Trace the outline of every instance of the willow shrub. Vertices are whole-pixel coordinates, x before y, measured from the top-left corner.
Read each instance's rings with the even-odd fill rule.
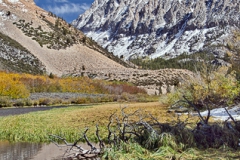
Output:
[[[2,73],[0,80],[0,95],[3,96],[7,96],[11,98],[24,98],[28,97],[30,93],[29,91],[24,84],[20,81],[18,77],[12,77],[11,75],[3,74]]]
[[[235,73],[233,72],[229,74],[227,74],[220,69],[210,73],[209,75],[199,74],[192,80],[187,84],[185,84],[181,87],[176,90],[175,92],[168,94],[166,98],[162,98],[162,102],[169,104],[173,104],[182,99],[184,99],[181,97],[185,96],[194,103],[196,104],[200,102],[204,102],[204,101],[208,102],[210,101],[215,104],[224,104],[229,105],[233,104],[233,100],[240,94],[240,85],[238,81],[236,79]]]
[[[53,76],[45,76],[25,74],[9,73],[4,72],[0,72],[0,96],[6,96],[13,99],[24,98],[29,98],[30,93],[49,92],[49,93],[54,92],[69,92],[76,93],[99,94],[109,94],[120,95],[124,93],[135,94],[139,93],[146,94],[146,91],[135,86],[129,83],[123,82],[119,83],[115,82],[109,82],[102,80],[94,80],[87,77],[63,77],[61,78]]]

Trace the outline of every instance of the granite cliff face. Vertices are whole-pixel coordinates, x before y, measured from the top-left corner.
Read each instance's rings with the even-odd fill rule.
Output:
[[[76,19],[72,24],[84,32],[86,35],[91,37],[104,47],[105,47],[116,55],[122,56],[126,59],[136,56],[150,56],[152,59],[160,56],[174,56],[186,52],[191,53],[214,46],[226,45],[228,39],[232,34],[234,30],[238,30],[240,26],[240,0],[157,0],[95,0],[90,9]]]

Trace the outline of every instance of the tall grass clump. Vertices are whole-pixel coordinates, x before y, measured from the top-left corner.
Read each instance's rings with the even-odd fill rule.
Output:
[[[66,137],[66,139],[72,142],[73,141],[79,137],[80,131],[78,127],[69,125],[69,121],[71,121],[71,117],[70,116],[67,120],[65,115],[64,110],[46,112],[44,111],[37,113],[32,113],[24,115],[15,116],[1,117],[0,120],[0,125],[2,126],[0,130],[0,139],[3,140],[7,140],[11,142],[49,142],[48,135],[51,134],[62,135],[60,136]],[[64,121],[66,122],[61,122],[62,119],[66,120]],[[71,111],[71,108],[70,110],[66,109],[65,110],[67,111]],[[53,112],[58,112],[56,113]]]

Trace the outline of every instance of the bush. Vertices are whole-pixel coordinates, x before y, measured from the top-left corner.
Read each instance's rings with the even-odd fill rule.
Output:
[[[12,105],[12,103],[10,103],[10,98],[5,96],[0,96],[0,108],[5,107],[11,107]]]
[[[51,99],[45,98],[41,99],[39,99],[39,105],[51,105],[52,103],[51,104]]]
[[[35,107],[38,106],[39,102],[38,101],[34,101],[33,104]]]
[[[0,85],[0,96],[7,96],[15,99],[20,98],[27,98],[29,96],[29,92],[26,87],[18,78],[19,77],[12,77],[12,75],[8,74],[1,74]]]
[[[113,100],[113,96],[112,96],[108,95],[110,96],[105,96],[101,97],[100,103],[101,102],[113,102],[114,98]]]
[[[24,107],[25,103],[24,104],[23,100],[17,100],[13,105],[13,106],[18,107]]]
[[[63,103],[62,99],[57,98],[52,100],[52,105],[61,104]]]
[[[32,100],[28,99],[26,99],[24,100],[25,106],[33,106],[33,104],[34,104]]]
[[[77,97],[79,98],[75,98],[74,101],[73,99],[71,103],[76,104],[83,104],[87,103],[87,99],[82,97]]]
[[[34,102],[32,100],[28,99],[17,99],[19,100],[15,100],[13,103],[13,106],[18,107],[31,106],[33,106]]]
[[[233,104],[234,100],[238,95],[239,97],[240,89],[240,85],[236,79],[236,76],[234,72],[227,74],[226,73],[223,68],[218,68],[217,70],[211,71],[211,73],[202,72],[197,75],[194,79],[187,84],[185,84],[180,88],[178,88],[175,92],[168,94],[168,98],[161,102],[169,104],[173,104],[181,99],[183,95],[187,97],[194,103],[201,108],[202,107],[204,103],[209,103],[214,105],[210,106],[213,108],[217,107],[221,107],[223,105],[229,105]]]

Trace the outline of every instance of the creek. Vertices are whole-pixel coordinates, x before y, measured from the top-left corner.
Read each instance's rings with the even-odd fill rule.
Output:
[[[65,158],[67,154],[64,156],[64,154],[67,149],[67,147],[59,147],[52,143],[48,144],[34,143],[21,142],[15,143],[10,143],[7,141],[0,141],[0,160],[56,160],[63,159],[63,155]],[[86,149],[90,149],[90,147],[85,144],[81,144],[82,147]],[[100,158],[96,158],[94,159],[100,160]]]
[[[1,141],[0,144],[0,159],[3,160],[46,160],[61,159],[65,151],[65,149],[57,147],[55,144],[50,144],[30,143],[25,143],[21,142],[17,143],[10,143],[7,141]]]

